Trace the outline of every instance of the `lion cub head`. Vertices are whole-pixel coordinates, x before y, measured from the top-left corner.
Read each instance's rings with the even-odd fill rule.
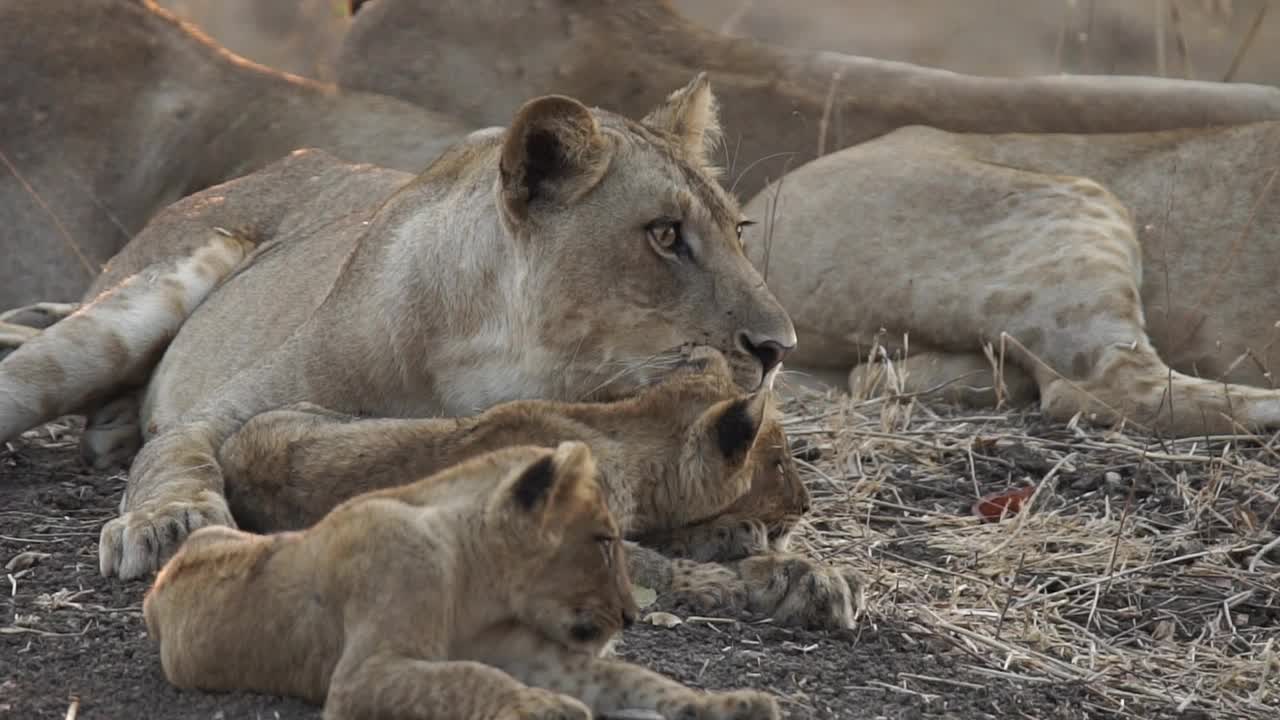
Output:
[[[703,532],[687,532],[684,553],[673,547],[673,553],[697,559],[728,561],[763,552],[784,552],[789,549],[791,533],[811,508],[811,496],[800,476],[782,421],[781,413],[770,407],[749,459],[752,478],[750,490],[719,515],[704,524]]]
[[[800,475],[770,386],[746,395],[733,385],[725,357],[705,347],[686,352],[673,374],[646,394],[663,407],[654,410],[667,416],[682,405],[700,413],[687,436],[679,473],[691,477],[718,477],[727,482],[731,476],[747,475],[750,479],[747,492],[716,514],[692,525],[643,533],[636,539],[645,544],[661,548],[669,554],[704,561],[729,561],[764,552],[788,550],[790,534],[811,506],[811,496]],[[721,398],[708,405],[706,398]],[[772,386],[772,374],[764,381]]]
[[[511,565],[510,592],[518,619],[562,644],[595,652],[621,630],[633,623],[637,612],[618,526],[605,501],[594,460],[586,443],[562,442],[555,451],[514,472],[501,486],[487,512],[486,525],[505,535],[513,551],[522,556]]]

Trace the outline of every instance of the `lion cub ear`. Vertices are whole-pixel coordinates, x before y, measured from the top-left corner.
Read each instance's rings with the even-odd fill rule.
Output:
[[[763,389],[755,393],[733,400],[718,403],[704,413],[697,424],[696,431],[701,433],[704,446],[710,448],[731,465],[743,463],[759,435],[769,405],[769,391]]]
[[[569,203],[596,185],[608,167],[608,145],[596,119],[583,104],[569,97],[551,95],[530,100],[520,108],[505,136],[500,162],[500,171],[503,203],[507,211],[517,220],[526,220],[533,204],[541,202],[556,204]]]
[[[696,164],[703,166],[710,165],[712,153],[721,133],[718,117],[717,103],[705,72],[700,72],[689,84],[669,95],[665,101],[642,119],[642,124],[652,129],[674,135],[681,144],[687,157]]]
[[[518,471],[507,487],[512,502],[518,511],[537,517],[542,525],[549,517],[566,517],[572,514],[566,510],[595,491],[596,464],[587,445],[581,442],[561,442],[555,451],[544,455]]]

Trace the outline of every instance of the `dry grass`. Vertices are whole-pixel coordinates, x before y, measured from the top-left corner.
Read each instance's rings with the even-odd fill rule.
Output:
[[[816,508],[796,538],[797,549],[854,567],[865,581],[864,624],[889,620],[939,636],[967,653],[973,678],[1019,676],[1027,681],[1080,682],[1094,697],[1099,710],[1140,717],[1153,710],[1196,709],[1217,717],[1272,719],[1280,713],[1280,525],[1280,438],[1215,437],[1173,441],[1048,423],[1032,412],[969,413],[930,407],[917,399],[853,400],[798,390],[788,406],[788,433],[822,450],[821,458],[804,467]],[[981,495],[1031,485],[1037,489],[1021,513],[990,523],[973,516],[969,508]]]

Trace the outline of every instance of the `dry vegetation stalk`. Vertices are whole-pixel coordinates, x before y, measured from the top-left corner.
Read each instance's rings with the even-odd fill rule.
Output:
[[[802,464],[816,507],[795,541],[800,550],[852,567],[864,580],[863,624],[890,622],[946,639],[966,658],[975,683],[994,677],[1028,682],[1081,683],[1102,709],[1130,717],[1195,709],[1214,717],[1272,719],[1280,716],[1280,479],[1276,437],[1225,436],[1175,440],[1078,425],[1067,427],[1045,421],[1035,411],[967,412],[939,405],[918,394],[858,399],[813,393],[788,384],[788,432],[822,451],[821,459]],[[991,523],[968,511],[979,495],[1033,485],[1036,491],[1019,513]]]

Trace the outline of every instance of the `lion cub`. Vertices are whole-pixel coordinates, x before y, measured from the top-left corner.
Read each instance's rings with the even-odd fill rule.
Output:
[[[631,397],[609,403],[509,402],[467,419],[360,419],[305,404],[255,415],[222,445],[216,458],[224,473],[226,494],[236,521],[247,529],[260,531],[304,528],[342,500],[362,491],[401,484],[496,448],[525,444],[549,446],[568,439],[588,443],[600,467],[602,488],[626,538],[625,559],[635,580],[695,612],[764,615],[781,624],[823,628],[853,627],[858,580],[825,563],[785,552],[791,530],[809,507],[809,496],[800,480],[768,388],[747,396],[734,385],[728,364],[716,350],[698,347],[678,359],[663,381]]]
[[[703,694],[636,665],[598,657],[609,640],[634,619],[636,609],[615,519],[607,507],[590,450],[580,442],[564,442],[554,450],[523,445],[489,453],[407,485],[363,494],[342,504],[309,529],[262,536],[217,526],[195,531],[159,573],[142,606],[148,630],[159,643],[163,671],[173,685],[213,690],[244,689],[294,696],[325,705],[325,718],[581,719],[622,710],[654,710],[665,717],[767,719],[781,717],[774,698],[751,690]]]
[[[633,396],[612,402],[571,403],[536,400],[507,402],[473,417],[457,419],[359,419],[303,404],[254,416],[224,443],[218,454],[233,515],[242,528],[261,531],[305,528],[343,500],[369,490],[401,484],[497,448],[526,444],[550,446],[567,439],[588,443],[599,465],[605,498],[628,538],[651,537],[658,546],[669,535],[684,555],[704,559],[730,560],[771,549],[785,550],[787,535],[809,507],[809,496],[795,468],[768,386],[750,395],[736,388],[725,357],[713,349],[699,347],[685,353],[665,379]]]

